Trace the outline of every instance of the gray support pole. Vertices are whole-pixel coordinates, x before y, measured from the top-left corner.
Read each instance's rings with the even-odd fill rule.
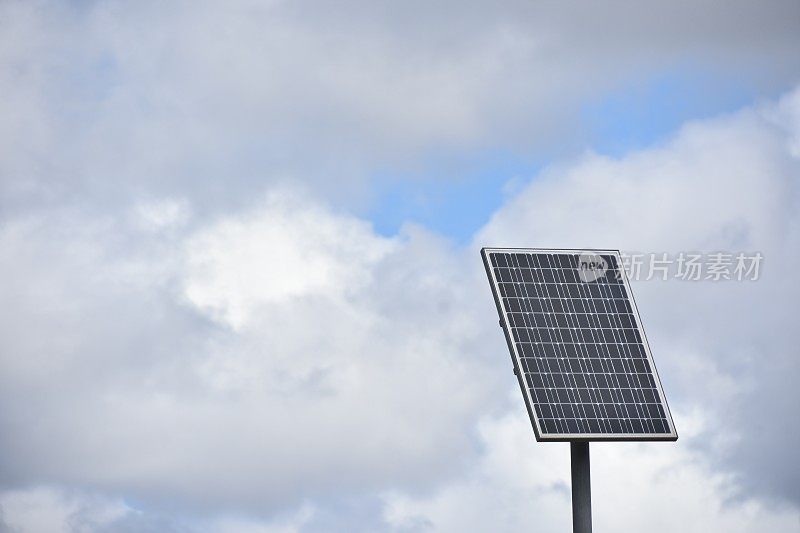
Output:
[[[591,533],[592,529],[591,518],[590,460],[589,449],[589,442],[571,442],[571,470],[572,494],[573,533]]]

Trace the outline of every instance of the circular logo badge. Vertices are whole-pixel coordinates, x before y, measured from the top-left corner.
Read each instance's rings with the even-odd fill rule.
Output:
[[[608,269],[608,263],[602,256],[595,254],[583,254],[579,256],[577,269],[579,277],[582,281],[588,283],[593,282],[605,275]]]

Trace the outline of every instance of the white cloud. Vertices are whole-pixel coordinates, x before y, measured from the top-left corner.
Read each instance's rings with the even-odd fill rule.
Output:
[[[591,444],[593,526],[599,530],[668,532],[678,530],[690,532],[721,531],[732,532],[789,531],[797,526],[800,515],[796,509],[777,510],[757,500],[750,500],[731,505],[728,498],[735,485],[734,479],[709,469],[704,458],[683,441],[674,444],[660,443]],[[533,441],[529,422],[523,410],[513,414],[482,421],[480,433],[486,448],[484,456],[463,478],[446,486],[432,496],[419,498],[395,494],[387,496],[386,519],[394,527],[417,531],[516,531],[534,528],[547,531],[569,530],[571,526],[569,452],[568,444],[538,444]],[[695,437],[702,426],[701,421],[679,412],[675,416],[686,437]]]
[[[56,489],[43,487],[29,490],[12,490],[0,492],[0,527],[3,531],[33,533],[72,533],[96,531],[132,512],[123,502],[98,496],[76,492],[60,491]]]
[[[0,456],[2,521],[23,530],[178,531],[384,529],[490,530],[531,524],[567,528],[566,447],[533,444],[513,380],[475,248],[463,250],[413,224],[393,239],[380,236],[364,221],[329,206],[363,204],[365,176],[377,170],[413,167],[430,154],[499,147],[538,152],[546,144],[580,145],[579,105],[629,81],[692,59],[721,70],[746,71],[755,91],[770,91],[790,81],[798,65],[797,2],[751,5],[582,6],[580,22],[569,5],[405,3],[389,12],[371,2],[332,9],[289,2],[161,4],[7,2],[0,5],[0,218]],[[752,284],[636,284],[636,292],[682,435],[679,444],[595,447],[596,523],[613,530],[643,530],[639,508],[680,508],[706,529],[754,530],[760,521],[777,530],[796,524],[798,475],[789,467],[797,446],[794,345],[796,284],[800,92],[776,103],[685,126],[670,142],[617,159],[591,154],[553,166],[496,213],[474,243],[568,246],[617,246],[628,250],[759,249],[767,256],[763,280]],[[768,516],[764,495],[789,506]],[[300,181],[307,189],[282,189],[278,184]],[[673,527],[675,517],[658,514],[661,525]]]
[[[59,213],[6,226],[0,233],[1,265],[4,297],[1,395],[5,404],[26,407],[2,411],[3,470],[18,484],[41,479],[134,497],[158,508],[161,501],[181,507],[271,513],[309,497],[330,498],[373,491],[388,484],[404,487],[429,486],[473,453],[469,430],[477,415],[496,404],[487,394],[496,375],[481,354],[481,312],[465,285],[475,282],[433,236],[414,228],[392,241],[376,236],[365,223],[284,193],[271,197],[248,213],[224,218],[189,235],[158,236],[121,221],[97,222],[74,213]]]
[[[187,245],[188,259],[186,293],[191,302],[199,307],[220,315],[233,327],[241,328],[261,304],[288,303],[290,299],[318,295],[341,301],[350,293],[360,290],[375,282],[371,272],[396,246],[392,241],[375,236],[367,223],[351,217],[338,216],[326,210],[305,204],[290,193],[271,193],[261,209],[251,215],[223,221],[191,238]]]
[[[692,283],[681,281],[633,283],[658,365],[663,374],[668,397],[679,406],[700,405],[712,420],[708,433],[694,445],[714,449],[718,460],[740,476],[742,486],[797,504],[800,497],[796,472],[785,469],[785,460],[799,444],[800,432],[785,423],[800,400],[788,377],[798,373],[793,340],[787,332],[793,330],[793,304],[800,296],[794,282],[800,239],[798,176],[800,164],[795,148],[798,133],[797,110],[800,106],[800,89],[775,102],[716,119],[690,123],[664,144],[617,159],[592,154],[546,171],[500,210],[474,240],[477,245],[525,245],[549,247],[610,247],[634,252],[725,251],[763,252],[764,268],[758,282]]]
[[[173,199],[163,199],[155,201],[138,203],[134,209],[134,223],[143,229],[155,232],[172,230],[181,227],[186,224],[190,216],[190,210],[186,201]]]
[[[532,520],[557,528],[567,524],[566,447],[535,445],[518,401],[505,393],[514,386],[475,249],[460,250],[414,225],[392,240],[376,235],[365,222],[284,190],[242,212],[175,231],[154,232],[127,218],[115,219],[69,209],[18,218],[0,229],[1,356],[0,403],[15,408],[0,410],[0,466],[10,488],[47,483],[140,502],[143,509],[107,525],[113,530],[207,530],[215,524],[312,530],[357,519],[336,502],[387,495],[385,514],[369,524],[374,528],[483,530],[492,523],[511,530]],[[793,267],[798,236],[794,114],[797,92],[781,102],[686,127],[668,144],[617,160],[592,155],[548,171],[501,209],[476,239],[480,244],[575,245],[601,244],[636,249],[759,249],[766,255],[763,279],[750,284],[638,283],[635,288],[669,398],[678,414],[679,445],[596,446],[597,523],[616,530],[641,530],[645,517],[630,509],[682,508],[698,525],[751,532],[761,520],[781,528],[795,520],[796,475],[784,465],[795,453],[797,432],[785,424],[798,400],[788,379],[796,374],[792,338]],[[7,497],[3,504],[6,523],[41,504],[48,520],[61,521],[78,505],[59,497]],[[764,497],[790,505],[769,517]],[[658,516],[665,528],[675,524],[668,515]]]

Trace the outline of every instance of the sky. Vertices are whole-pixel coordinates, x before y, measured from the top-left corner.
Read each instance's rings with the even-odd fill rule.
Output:
[[[597,531],[800,531],[800,470],[797,463],[800,364],[795,337],[800,228],[800,5],[796,2],[384,2],[380,1],[74,2],[0,1],[0,318],[0,532],[142,532],[231,533],[564,531],[570,529],[569,452],[565,443],[536,443],[511,365],[478,251],[484,246],[620,249],[628,253],[761,253],[764,259],[758,280],[635,279],[631,282],[680,438],[676,443],[598,443],[592,445],[593,518]]]

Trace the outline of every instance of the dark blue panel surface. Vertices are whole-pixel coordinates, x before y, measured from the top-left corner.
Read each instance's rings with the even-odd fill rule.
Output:
[[[537,436],[541,440],[637,440],[642,439],[673,440],[677,437],[621,263],[617,252],[519,250],[515,249],[484,249],[482,253],[506,335]]]

